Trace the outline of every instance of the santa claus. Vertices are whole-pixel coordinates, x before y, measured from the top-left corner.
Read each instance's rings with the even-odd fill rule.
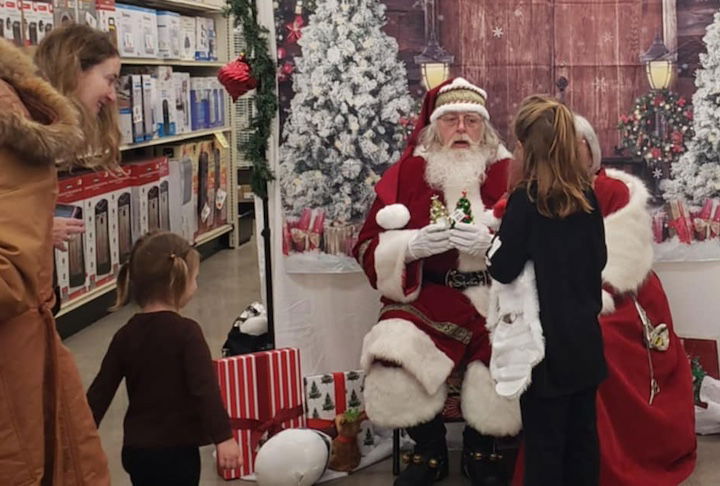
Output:
[[[490,280],[484,258],[492,236],[484,221],[492,221],[491,208],[506,193],[509,155],[489,121],[485,91],[461,78],[456,78],[427,93],[418,123],[402,159],[389,169],[376,186],[376,200],[361,231],[355,254],[372,284],[382,295],[381,318],[364,339],[361,360],[366,376],[364,392],[368,417],[377,424],[394,428],[404,427],[416,443],[413,459],[395,482],[396,486],[426,486],[448,475],[448,464],[444,425],[440,415],[446,399],[446,380],[453,370],[464,371],[461,400],[463,416],[467,423],[464,433],[463,470],[475,486],[506,485],[497,461],[494,437],[515,435],[522,427],[518,402],[497,396],[488,369],[490,350],[485,321]],[[452,212],[460,200],[465,209],[457,218],[431,218],[431,205],[437,217],[438,200]]]

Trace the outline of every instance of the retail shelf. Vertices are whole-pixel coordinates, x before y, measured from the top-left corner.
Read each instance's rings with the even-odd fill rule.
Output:
[[[203,67],[218,68],[224,66],[226,62],[218,61],[203,61],[181,60],[170,59],[148,58],[128,58],[126,57],[122,59],[122,65],[159,65],[174,66],[197,67]]]
[[[232,129],[229,125],[224,127],[216,128],[204,130],[194,131],[173,136],[161,137],[149,141],[133,144],[121,145],[120,150],[124,151],[147,147],[172,143],[201,137],[226,132]]]
[[[214,5],[206,4],[196,0],[127,0],[122,3],[128,3],[148,7],[163,9],[189,11],[199,13],[205,12],[208,13],[222,13],[224,5]]]
[[[81,307],[104,294],[113,290],[116,288],[116,281],[112,280],[76,298],[63,303],[57,317],[59,317]]]
[[[116,288],[116,281],[112,280],[76,298],[63,303],[57,317],[59,317],[79,308],[86,304]],[[195,244],[198,245],[204,244],[232,231],[234,227],[230,224],[227,224],[202,234],[197,237]]]
[[[200,245],[212,240],[220,236],[232,231],[234,227],[230,224],[226,224],[202,234],[197,237],[195,244]]]

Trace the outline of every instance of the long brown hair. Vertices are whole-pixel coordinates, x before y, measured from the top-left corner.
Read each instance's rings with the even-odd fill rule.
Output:
[[[531,200],[535,200],[539,213],[547,217],[564,218],[579,211],[592,212],[592,207],[584,195],[591,186],[591,179],[577,152],[577,139],[572,112],[564,105],[549,96],[534,95],[523,100],[515,121],[515,134],[522,146],[524,155],[522,179],[517,186],[526,188]],[[536,186],[536,192],[531,193],[532,186]]]
[[[120,157],[119,149],[120,137],[118,122],[117,107],[115,103],[104,105],[97,116],[89,112],[77,98],[75,93],[78,87],[78,78],[80,73],[113,57],[119,57],[119,53],[110,35],[87,26],[73,23],[53,30],[40,43],[35,53],[34,60],[42,75],[62,94],[72,101],[75,107],[80,114],[81,126],[86,137],[86,144],[82,153],[76,154],[75,161],[62,161],[63,165],[76,165],[96,169],[101,168],[113,170],[118,169]]]
[[[134,244],[128,261],[121,266],[117,281],[117,294],[116,305],[110,310],[117,310],[132,300],[141,306],[158,301],[178,307],[187,287],[192,274],[198,267],[200,260],[198,252],[182,237],[170,232],[151,232],[142,237]]]

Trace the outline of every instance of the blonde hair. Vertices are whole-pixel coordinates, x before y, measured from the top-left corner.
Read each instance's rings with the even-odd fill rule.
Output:
[[[601,167],[601,151],[598,137],[594,129],[587,119],[576,113],[574,114],[575,128],[579,139],[584,139],[591,153],[591,160],[588,169],[591,174],[595,174]]]
[[[100,32],[88,26],[73,23],[53,30],[41,41],[35,53],[34,60],[43,77],[71,101],[80,115],[80,124],[87,140],[82,153],[75,155],[74,160],[59,161],[62,165],[87,167],[93,169],[101,169],[118,170],[120,157],[119,146],[121,138],[118,123],[117,107],[115,103],[104,105],[96,116],[88,111],[75,95],[78,85],[79,74],[110,58],[119,57],[119,53],[109,33]]]
[[[522,179],[517,186],[525,188],[530,198],[536,202],[539,213],[547,217],[564,218],[579,211],[592,212],[592,207],[585,196],[585,191],[591,187],[591,180],[587,170],[577,152],[577,139],[573,114],[567,107],[551,97],[542,95],[532,95],[523,101],[516,116],[514,129],[516,137],[522,145],[524,154]],[[531,194],[531,187],[536,187],[536,194]]]
[[[142,237],[134,244],[128,261],[121,266],[117,281],[117,301],[111,310],[117,310],[132,300],[142,307],[151,302],[159,301],[179,307],[192,273],[198,268],[200,260],[198,252],[182,237],[170,232],[151,232]]]
[[[438,149],[443,146],[438,127],[438,120],[432,122],[421,130],[419,137],[420,144],[425,150],[430,151]],[[484,130],[482,139],[479,144],[494,151],[497,150],[501,142],[500,138],[497,132],[490,122],[484,118],[482,118],[484,125]]]

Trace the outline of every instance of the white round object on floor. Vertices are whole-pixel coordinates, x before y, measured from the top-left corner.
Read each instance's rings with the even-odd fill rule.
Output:
[[[330,456],[331,440],[329,436],[318,431],[306,429],[287,429],[270,438],[259,450],[255,462],[255,475],[259,486],[311,486],[323,475],[327,467]]]

